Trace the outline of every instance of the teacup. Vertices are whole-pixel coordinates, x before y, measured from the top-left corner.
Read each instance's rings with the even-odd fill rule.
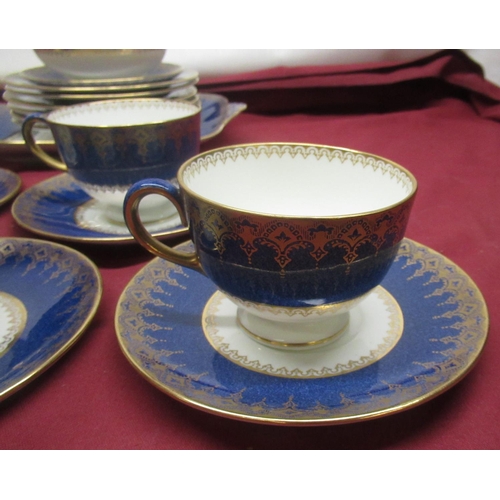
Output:
[[[28,147],[34,154],[49,166],[69,173],[87,194],[98,201],[104,212],[111,221],[123,223],[123,202],[127,189],[138,180],[152,177],[171,180],[175,179],[179,166],[200,151],[200,109],[196,104],[160,99],[119,100],[98,101],[59,108],[45,114],[37,113],[28,116],[23,122],[22,133]],[[176,214],[173,205],[162,197],[149,199],[141,211],[141,216],[148,222]],[[37,144],[33,134],[33,128],[40,123],[48,126],[52,133],[62,162],[47,153]]]
[[[180,167],[177,177],[178,185],[153,178],[138,182],[127,193],[124,206],[126,223],[135,239],[153,254],[172,262],[202,272],[237,305],[238,320],[244,331],[257,341],[278,348],[305,349],[323,345],[338,338],[349,321],[349,310],[380,284],[392,264],[404,235],[417,189],[417,182],[410,172],[392,161],[373,155],[341,148],[318,145],[274,143],[238,145],[205,152],[189,160]],[[138,211],[141,200],[149,194],[162,194],[176,205],[184,225],[188,225],[195,251],[188,253],[171,248],[151,236],[142,224]]]

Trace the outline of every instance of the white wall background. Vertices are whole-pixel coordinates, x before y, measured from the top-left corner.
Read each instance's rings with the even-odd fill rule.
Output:
[[[186,68],[199,70],[200,76],[214,76],[263,69],[276,66],[317,65],[330,64],[347,64],[382,61],[401,61],[415,59],[433,53],[437,49],[195,49],[168,49],[164,61],[179,64]],[[31,49],[0,49],[0,83],[6,75],[43,64]],[[500,86],[500,49],[464,49],[467,54],[483,66],[487,79]]]

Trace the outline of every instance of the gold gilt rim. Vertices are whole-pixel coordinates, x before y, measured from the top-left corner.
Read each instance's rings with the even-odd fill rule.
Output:
[[[438,254],[445,265],[450,265],[468,281],[468,285],[473,291],[475,296],[481,304],[481,315],[484,320],[481,330],[483,334],[482,341],[478,346],[473,358],[458,372],[444,383],[433,390],[418,397],[412,398],[397,405],[354,415],[337,416],[322,418],[308,418],[300,419],[276,417],[267,417],[246,414],[214,407],[204,403],[193,400],[174,389],[164,386],[148,374],[129,353],[120,334],[121,328],[119,322],[119,318],[121,311],[121,304],[125,298],[127,289],[142,272],[144,268],[139,271],[130,281],[120,296],[115,313],[115,330],[120,348],[125,357],[136,370],[143,377],[153,386],[174,399],[186,405],[213,415],[225,417],[233,420],[278,426],[303,427],[337,425],[361,422],[399,413],[416,407],[433,399],[447,391],[461,381],[476,365],[481,356],[488,337],[489,323],[489,315],[484,298],[478,287],[468,274],[448,258],[424,245],[419,244],[412,240],[405,237],[406,241],[434,254]]]
[[[114,104],[124,106],[130,103],[137,104],[146,104],[150,103],[165,104],[177,108],[185,108],[189,110],[189,113],[178,118],[172,118],[135,124],[133,123],[114,125],[113,128],[120,129],[134,128],[139,126],[150,127],[176,121],[186,120],[201,115],[201,108],[193,103],[181,100],[168,100],[158,97],[141,97],[139,98],[109,99],[98,101],[93,101],[60,107],[43,114],[45,119],[50,123],[55,125],[62,126],[72,129],[84,129],[88,128],[95,129],[106,129],[110,127],[106,124],[96,124],[90,125],[76,124],[69,124],[58,121],[53,116],[65,112],[70,112],[79,108],[105,106],[107,107]]]
[[[73,347],[89,326],[95,315],[99,307],[102,298],[103,290],[103,284],[102,277],[98,268],[94,262],[80,252],[73,249],[57,243],[37,240],[28,238],[8,237],[0,237],[0,243],[3,241],[12,241],[20,243],[27,243],[31,242],[34,245],[43,245],[52,249],[59,249],[68,254],[72,254],[81,262],[85,262],[88,267],[93,271],[97,286],[95,297],[85,319],[77,330],[69,340],[39,366],[2,392],[0,392],[0,402],[27,385],[44,372]]]
[[[416,195],[418,188],[418,184],[414,175],[407,169],[401,165],[384,157],[363,151],[329,145],[310,143],[276,142],[264,143],[244,143],[212,149],[201,153],[191,158],[181,165],[178,171],[177,178],[182,190],[189,194],[192,198],[227,211],[265,218],[271,218],[280,217],[281,219],[294,220],[300,219],[300,216],[291,216],[283,214],[276,214],[264,212],[254,212],[244,209],[226,205],[219,203],[200,195],[189,188],[184,181],[184,172],[199,160],[214,155],[228,151],[244,150],[250,148],[309,148],[320,150],[337,151],[348,154],[359,155],[389,164],[407,175],[411,182],[412,186],[410,193],[396,203],[366,212],[352,213],[343,215],[325,216],[308,216],[307,219],[322,220],[330,218],[338,220],[343,220],[351,218],[363,217],[381,213],[409,202]]]

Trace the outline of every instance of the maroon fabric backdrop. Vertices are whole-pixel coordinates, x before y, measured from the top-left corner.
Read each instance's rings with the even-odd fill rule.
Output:
[[[103,276],[104,294],[98,313],[86,333],[70,352],[33,383],[0,404],[0,449],[419,449],[496,449],[500,447],[500,394],[496,385],[500,378],[499,273],[500,234],[496,232],[500,214],[500,88],[484,80],[481,68],[459,51],[448,50],[421,60],[400,64],[282,68],[205,80],[199,86],[200,91],[224,94],[232,101],[248,102],[248,110],[233,121],[220,135],[203,145],[204,150],[237,143],[284,141],[328,144],[366,151],[392,159],[410,169],[419,180],[419,190],[407,236],[440,252],[462,267],[480,287],[489,306],[491,326],[487,345],[476,367],[464,380],[444,394],[412,410],[376,420],[347,425],[309,428],[273,427],[229,420],[197,411],[166,396],[138,375],[119,351],[114,328],[114,314],[119,295],[130,280],[152,257],[136,245],[121,247],[71,245],[95,260]],[[57,173],[32,161],[29,155],[14,157],[0,156],[0,166],[19,171],[25,189]],[[0,236],[37,237],[16,227],[8,205],[0,207]]]

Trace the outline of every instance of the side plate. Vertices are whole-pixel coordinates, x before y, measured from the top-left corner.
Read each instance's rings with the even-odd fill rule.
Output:
[[[97,267],[86,257],[74,250],[58,244],[22,238],[0,238],[0,402],[29,383],[55,362],[75,344],[87,327],[97,311],[102,296],[102,280]]]

